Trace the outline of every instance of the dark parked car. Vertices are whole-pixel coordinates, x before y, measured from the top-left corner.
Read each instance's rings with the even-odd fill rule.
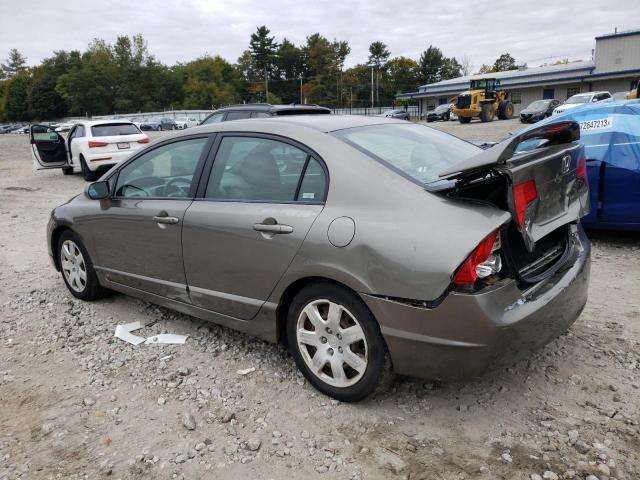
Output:
[[[199,125],[211,124],[226,121],[251,118],[265,118],[274,116],[293,115],[326,114],[331,114],[331,109],[316,105],[302,104],[280,105],[274,105],[266,103],[259,103],[255,104],[242,104],[229,106],[216,110],[204,119]]]
[[[175,130],[177,129],[177,125],[173,119],[167,118],[161,118],[159,122],[160,128],[158,129],[163,130]]]
[[[555,99],[546,99],[542,100],[537,100],[533,102],[520,112],[520,121],[524,123],[534,123],[543,119],[551,116],[553,111],[561,102]]]
[[[509,139],[487,150],[423,125],[382,117],[306,115],[260,121],[226,122],[185,130],[150,144],[52,212],[48,227],[49,252],[71,295],[83,300],[97,300],[106,287],[274,341],[286,342],[297,364],[310,383],[323,392],[346,402],[361,399],[373,391],[384,372],[386,354],[398,374],[444,379],[478,376],[489,368],[522,359],[566,330],[579,316],[587,300],[590,244],[578,222],[590,205],[578,124],[565,121]],[[519,143],[538,139],[542,145],[534,151],[513,155]],[[47,140],[33,143],[35,148],[54,154]]]
[[[389,118],[393,118],[403,120],[410,120],[410,118],[409,114],[406,110],[400,109],[396,109],[392,110],[389,110],[377,116],[379,116]]]
[[[146,120],[148,121],[141,122],[139,125],[140,130],[147,131],[151,131],[149,130],[155,131],[160,130],[160,121],[158,120]]]
[[[430,111],[427,112],[426,117],[426,122],[431,122],[440,120],[445,121],[449,121],[451,114],[451,104],[443,104]]]

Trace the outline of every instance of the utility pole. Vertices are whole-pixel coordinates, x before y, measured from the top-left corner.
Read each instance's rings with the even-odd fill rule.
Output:
[[[303,104],[303,78],[301,74],[300,79],[300,104]]]
[[[265,102],[266,103],[268,103],[268,92],[269,94],[268,86],[268,79],[266,67],[264,67],[265,86],[266,97]]]
[[[371,108],[375,107],[374,106],[374,68],[372,65],[371,70]]]

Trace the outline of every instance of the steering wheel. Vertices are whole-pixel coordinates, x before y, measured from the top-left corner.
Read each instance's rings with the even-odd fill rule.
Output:
[[[129,197],[149,197],[149,193],[145,190],[144,189],[132,184],[124,184],[119,189],[121,193],[127,192],[126,191],[126,189],[131,189],[136,190],[141,193],[141,195],[137,194],[131,195],[124,195],[122,196]]]
[[[169,181],[164,187],[165,195],[169,197],[185,197],[188,195],[191,184],[191,180],[184,178],[180,177],[176,177]],[[181,183],[183,184],[183,186],[177,185]],[[173,192],[169,191],[174,188]]]

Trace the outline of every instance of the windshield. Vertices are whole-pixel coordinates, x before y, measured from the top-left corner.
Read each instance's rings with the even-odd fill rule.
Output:
[[[423,125],[407,125],[385,124],[351,128],[334,132],[334,135],[366,154],[394,170],[418,183],[425,185],[444,181],[439,178],[439,174],[446,169],[477,154],[481,151],[478,147],[452,136]]]
[[[567,104],[579,104],[588,103],[591,97],[591,95],[574,95],[565,102]]]
[[[547,108],[550,102],[550,100],[539,100],[531,103],[527,108],[528,109],[534,109],[534,110]]]
[[[449,105],[441,105],[437,107],[436,107],[434,111],[440,113],[448,110],[449,109]]]
[[[92,133],[94,137],[112,136],[127,135],[134,135],[140,133],[139,129],[132,123],[111,123],[113,124],[94,125],[91,129]]]

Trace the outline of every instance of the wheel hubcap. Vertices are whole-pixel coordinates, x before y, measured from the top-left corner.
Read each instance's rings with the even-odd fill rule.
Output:
[[[85,289],[87,280],[86,264],[82,254],[78,246],[72,240],[65,240],[62,245],[60,253],[61,268],[68,285],[76,292],[80,293]]]
[[[328,384],[337,387],[347,387],[359,381],[367,368],[368,350],[366,339],[362,328],[355,317],[343,306],[325,299],[312,301],[303,309],[298,319],[296,331],[298,347],[306,364],[316,377]]]

